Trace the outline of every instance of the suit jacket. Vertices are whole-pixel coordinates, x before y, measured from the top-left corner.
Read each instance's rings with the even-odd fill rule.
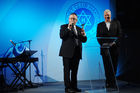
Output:
[[[120,24],[119,21],[115,20],[112,20],[110,24],[110,26],[109,30],[107,29],[106,24],[105,22],[102,22],[98,24],[97,31],[97,37],[117,37],[119,38],[115,41],[116,45],[116,46],[120,46],[120,39],[122,35],[121,30]],[[103,43],[109,43],[113,42],[113,40],[105,39],[97,39],[100,45],[102,46]]]
[[[62,40],[62,44],[60,49],[59,56],[67,57],[68,58],[72,58],[74,56],[75,46],[76,48],[76,43],[75,38],[79,39],[78,40],[78,46],[80,49],[80,55],[79,53],[80,57],[81,60],[82,56],[82,42],[86,42],[87,41],[87,37],[82,35],[81,32],[81,28],[77,26],[76,25],[77,33],[79,35],[75,35],[74,31],[68,29],[68,24],[64,24],[66,25],[61,25],[60,33],[60,37]]]

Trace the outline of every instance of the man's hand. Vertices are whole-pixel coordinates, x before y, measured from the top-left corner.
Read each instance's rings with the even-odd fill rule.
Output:
[[[82,28],[81,33],[84,37],[86,34],[85,35],[85,30],[83,29]]]
[[[113,42],[108,45],[112,46],[116,44],[117,43]]]
[[[68,25],[68,29],[72,29],[72,24],[74,27],[74,22],[72,21],[70,21]]]
[[[71,29],[72,27],[72,23],[69,23],[68,25],[68,29]]]

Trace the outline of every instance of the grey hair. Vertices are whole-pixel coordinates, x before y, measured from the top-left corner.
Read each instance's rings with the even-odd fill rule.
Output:
[[[111,11],[108,9],[107,8],[104,12],[104,13],[107,12],[108,13],[109,11],[111,15]]]

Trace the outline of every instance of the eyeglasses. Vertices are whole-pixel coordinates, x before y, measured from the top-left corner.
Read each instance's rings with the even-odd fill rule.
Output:
[[[77,18],[68,18],[71,20],[77,20]]]

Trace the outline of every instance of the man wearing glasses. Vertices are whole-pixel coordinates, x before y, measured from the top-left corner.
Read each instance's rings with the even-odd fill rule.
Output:
[[[69,19],[69,24],[67,24],[61,25],[60,32],[60,37],[62,40],[62,44],[60,50],[59,56],[62,56],[63,58],[64,74],[64,78],[65,92],[81,92],[81,89],[78,89],[77,84],[77,75],[79,63],[80,59],[82,59],[82,43],[87,41],[87,39],[84,29],[80,28],[81,27],[76,26],[77,20],[78,22],[77,17],[78,16],[74,13],[71,13],[73,14],[70,14]]]

